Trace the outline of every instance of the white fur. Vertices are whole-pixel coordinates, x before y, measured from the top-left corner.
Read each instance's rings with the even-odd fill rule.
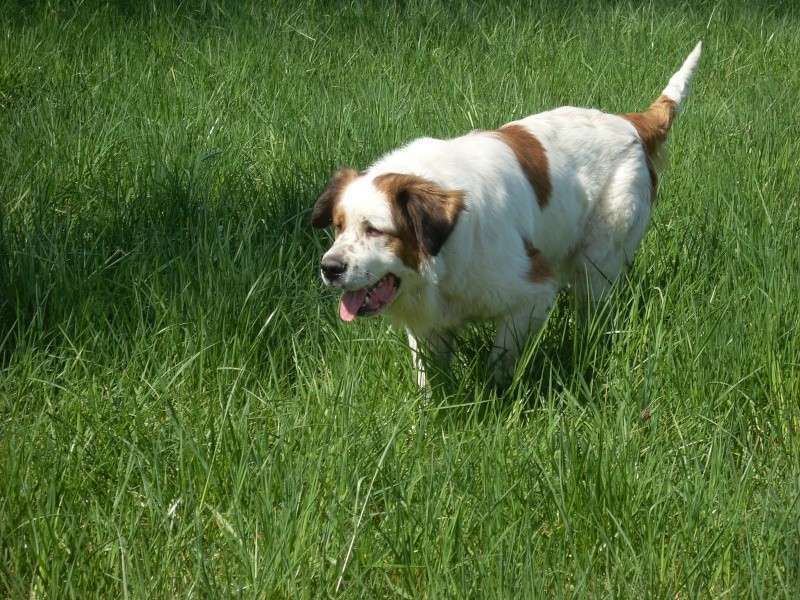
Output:
[[[508,380],[526,338],[540,327],[548,315],[559,287],[571,284],[581,298],[599,302],[607,296],[632,259],[649,222],[652,198],[651,178],[645,153],[635,128],[625,118],[590,109],[563,107],[515,121],[538,139],[546,153],[553,193],[542,208],[514,153],[497,132],[480,131],[447,141],[422,137],[383,157],[342,190],[339,205],[348,223],[325,256],[347,257],[348,271],[335,285],[348,290],[371,285],[390,272],[402,280],[397,296],[383,313],[390,322],[406,329],[414,352],[420,386],[426,383],[423,346],[436,358],[447,360],[456,331],[470,321],[494,320],[498,328],[493,357],[498,380]],[[388,198],[372,183],[377,176],[388,173],[413,174],[434,182],[443,189],[463,191],[464,210],[438,255],[425,258],[417,269],[409,268],[388,248],[386,236],[366,234],[370,227],[389,234],[397,230]],[[699,43],[680,71],[673,76],[664,92],[680,109],[700,57]],[[540,251],[556,276],[534,282],[530,276],[531,260],[526,241]]]

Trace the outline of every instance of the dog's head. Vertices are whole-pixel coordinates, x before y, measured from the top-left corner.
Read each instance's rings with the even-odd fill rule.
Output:
[[[317,228],[334,227],[334,243],[321,260],[321,276],[326,285],[345,290],[340,305],[340,317],[349,322],[356,317],[374,315],[389,307],[404,290],[401,282],[418,278],[421,265],[430,258],[438,255],[453,229],[464,206],[462,191],[446,190],[430,180],[411,174],[385,173],[374,175],[345,168],[337,172],[315,204],[312,215],[312,225]]]

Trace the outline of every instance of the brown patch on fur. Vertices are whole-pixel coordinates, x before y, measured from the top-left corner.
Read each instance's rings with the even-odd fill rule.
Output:
[[[334,205],[332,213],[332,223],[334,227],[334,238],[338,238],[339,235],[344,231],[347,226],[347,221],[345,212],[341,208],[337,201]]]
[[[430,180],[411,174],[386,173],[377,176],[374,180],[375,187],[386,194],[389,199],[393,222],[396,228],[389,242],[389,247],[409,268],[418,269],[424,257],[437,255],[446,240],[452,231],[464,206],[463,193],[459,190],[446,190]]]
[[[345,188],[357,178],[361,175],[352,168],[340,168],[332,177],[326,188],[319,197],[313,209],[311,219],[312,226],[316,228],[324,228],[332,224],[336,225],[337,230],[341,227],[345,226],[343,213],[337,207],[339,199]]]
[[[677,105],[674,100],[662,95],[645,112],[621,114],[621,117],[629,121],[635,128],[641,140],[647,155],[651,158],[655,156],[660,146],[666,138],[668,131],[677,112]]]
[[[539,140],[527,129],[523,126],[518,124],[510,124],[502,127],[497,131],[504,143],[512,149],[526,177],[530,183],[536,195],[538,204],[542,208],[548,204],[552,191],[552,183],[550,179],[548,160],[545,149]]]
[[[657,191],[658,177],[655,165],[659,150],[666,139],[668,132],[677,112],[677,103],[666,96],[660,96],[645,112],[621,114],[621,117],[629,121],[635,128],[645,151],[645,156],[651,184],[651,191],[650,195],[651,205],[655,203]]]
[[[552,282],[555,278],[555,273],[546,259],[538,249],[532,245],[529,241],[525,240],[525,249],[531,263],[527,276],[530,281],[537,284]]]

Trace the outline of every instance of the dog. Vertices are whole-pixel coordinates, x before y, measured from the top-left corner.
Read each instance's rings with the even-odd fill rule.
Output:
[[[699,63],[702,43],[698,43],[658,98],[644,112],[615,115],[585,108],[563,107],[533,115],[492,130],[475,130],[461,137],[445,140],[423,137],[385,155],[363,172],[343,167],[334,174],[312,209],[311,224],[316,228],[334,227],[334,243],[323,255],[320,267],[324,285],[343,290],[339,311],[342,321],[381,314],[392,324],[406,329],[420,386],[425,387],[431,361],[448,364],[457,332],[468,322],[491,320],[496,324],[496,336],[490,358],[498,384],[509,382],[526,340],[543,326],[560,287],[572,286],[584,312],[612,297],[615,283],[624,275],[647,228],[656,195],[661,151],[674,118],[680,112]]]

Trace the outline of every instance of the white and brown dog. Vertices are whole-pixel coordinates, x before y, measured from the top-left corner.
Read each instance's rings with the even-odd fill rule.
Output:
[[[324,284],[344,290],[339,312],[343,321],[381,313],[393,324],[406,328],[418,371],[418,383],[424,386],[426,357],[447,361],[456,331],[470,321],[493,320],[497,329],[492,357],[497,381],[508,381],[527,337],[541,327],[551,309],[559,286],[571,285],[585,306],[604,299],[628,266],[648,224],[656,192],[658,153],[684,100],[702,51],[699,42],[659,97],[645,112],[613,115],[590,109],[564,107],[523,118],[491,131],[475,131],[449,141],[422,137],[383,157],[365,171],[339,169],[314,206],[311,223],[318,228],[334,225],[335,241],[320,261]]]

